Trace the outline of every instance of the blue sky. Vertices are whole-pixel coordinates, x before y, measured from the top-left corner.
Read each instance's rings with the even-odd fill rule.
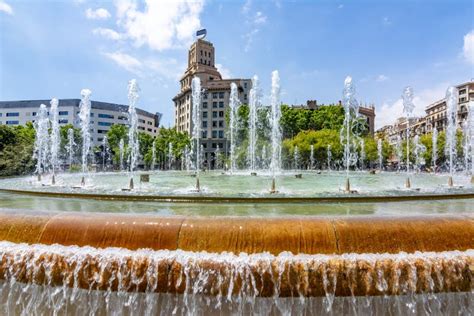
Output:
[[[225,77],[249,78],[255,74],[260,77],[264,93],[268,95],[272,70],[279,70],[282,84],[282,102],[290,104],[300,104],[311,98],[327,104],[339,100],[345,76],[350,75],[354,78],[361,103],[375,103],[378,127],[402,115],[400,97],[404,85],[412,85],[416,95],[417,114],[422,114],[425,106],[443,97],[447,86],[474,79],[474,10],[472,1],[265,1],[152,1],[135,2],[130,0],[100,1],[77,0],[71,1],[0,0],[0,100],[67,98],[79,98],[81,88],[91,88],[94,100],[127,103],[126,87],[128,79],[137,78],[142,90],[139,105],[146,110],[162,112],[164,126],[172,125],[174,109],[171,99],[178,91],[178,79],[186,67],[187,49],[197,28],[205,27],[208,31],[207,38],[216,46],[216,61]]]

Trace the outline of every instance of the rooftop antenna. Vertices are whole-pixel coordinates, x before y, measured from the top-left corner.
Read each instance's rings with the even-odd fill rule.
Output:
[[[203,39],[205,38],[207,34],[207,30],[205,29],[201,29],[196,32],[196,37],[199,39]]]

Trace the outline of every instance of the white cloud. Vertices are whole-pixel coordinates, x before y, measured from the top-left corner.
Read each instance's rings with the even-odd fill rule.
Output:
[[[123,36],[117,32],[111,29],[105,28],[97,28],[93,30],[93,34],[96,35],[102,36],[109,39],[114,40],[118,40],[122,39]]]
[[[266,23],[267,17],[260,11],[259,11],[255,14],[254,23],[258,25],[258,24],[262,24]]]
[[[242,8],[242,12],[245,14],[246,14],[250,11],[252,4],[252,0],[246,0]]]
[[[339,4],[338,7],[338,9],[341,9],[345,6],[343,4]]]
[[[383,82],[389,80],[389,77],[383,74],[381,74],[377,76],[376,81],[379,82]]]
[[[432,88],[421,90],[418,94],[415,90],[415,96],[413,100],[415,108],[413,116],[418,117],[426,115],[425,108],[429,105],[443,98],[444,98],[446,89],[450,85],[447,83],[443,83]],[[393,124],[397,118],[404,116],[403,109],[403,103],[401,97],[395,101],[391,101],[389,100],[383,103],[381,107],[377,107],[375,123],[377,129],[386,125]]]
[[[232,77],[231,73],[229,69],[224,67],[222,64],[216,63],[215,65],[218,70],[221,74],[223,79],[227,79]]]
[[[245,40],[246,38],[246,43],[244,49],[245,52],[248,52],[250,49],[256,35],[258,34],[259,30],[260,29],[252,29],[251,31],[244,35]]]
[[[468,63],[473,64],[474,64],[474,30],[471,30],[469,33],[464,36],[464,40],[463,53],[464,57]]]
[[[101,20],[107,19],[111,17],[111,15],[107,10],[103,8],[99,8],[95,10],[88,8],[87,10],[86,8],[85,14],[88,19],[103,19]]]
[[[11,6],[5,2],[1,0],[0,1],[0,12],[3,12],[10,15],[13,15],[13,10]]]
[[[126,69],[128,71],[136,74],[140,74],[141,72],[142,63],[137,59],[127,54],[120,52],[113,52],[111,53],[103,53],[103,55],[112,60],[118,65],[122,68]]]
[[[117,11],[118,25],[123,28],[126,37],[131,39],[136,46],[147,45],[154,50],[161,51],[166,49],[185,46],[189,44],[193,39],[194,32],[201,27],[200,17],[204,4],[204,0],[198,0],[194,1],[190,0],[180,1],[166,0],[160,1],[146,0],[142,11],[140,10],[135,2],[130,0],[116,0],[115,4]]]

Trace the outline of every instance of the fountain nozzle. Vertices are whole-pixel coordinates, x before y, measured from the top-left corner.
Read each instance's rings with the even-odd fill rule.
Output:
[[[129,189],[132,190],[134,189],[134,184],[133,177],[131,177],[130,180],[129,185]]]
[[[276,189],[276,182],[274,176],[272,179],[271,189],[270,190],[270,194],[274,194],[279,192]]]
[[[200,185],[199,176],[196,176],[196,186],[195,188],[196,192],[200,192]]]
[[[56,184],[55,175],[54,173],[52,176],[52,183],[51,181],[52,185],[55,185]]]
[[[350,185],[350,181],[348,177],[346,179],[345,188],[345,192],[350,193],[351,191]]]
[[[85,178],[86,177],[82,176],[81,181],[81,186],[85,186]]]
[[[448,181],[448,185],[449,187],[453,187],[453,185],[454,185],[452,176],[449,176]]]
[[[471,178],[471,184],[474,184],[474,175],[472,175]]]
[[[407,177],[406,180],[405,184],[405,188],[410,189],[411,187],[411,182],[409,177]]]
[[[38,173],[37,178],[38,182],[42,182],[41,181],[42,178],[40,173]]]

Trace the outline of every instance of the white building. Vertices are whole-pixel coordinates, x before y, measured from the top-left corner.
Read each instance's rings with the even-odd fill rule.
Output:
[[[93,145],[99,145],[104,136],[113,124],[117,124],[128,125],[128,106],[124,105],[95,101],[91,101],[91,133]],[[7,125],[11,126],[20,125],[24,125],[29,122],[34,122],[36,114],[41,104],[45,104],[49,110],[50,106],[50,100],[27,100],[25,101],[0,101],[0,125]],[[60,127],[72,123],[74,127],[79,128],[79,109],[80,99],[61,99],[59,102],[59,121]],[[138,120],[138,127],[139,131],[144,132],[154,137],[158,135],[161,113],[151,113],[137,108]]]

